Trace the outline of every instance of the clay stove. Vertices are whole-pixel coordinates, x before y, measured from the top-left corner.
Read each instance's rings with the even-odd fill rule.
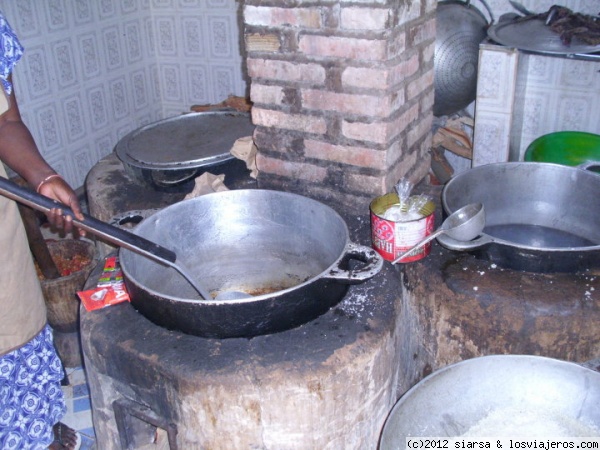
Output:
[[[584,361],[600,354],[599,336],[591,324],[599,318],[596,278],[549,276],[489,270],[487,263],[434,246],[430,256],[404,269],[388,265],[371,281],[350,288],[348,295],[325,315],[294,330],[250,339],[210,340],[156,327],[126,303],[93,313],[82,312],[81,333],[99,448],[164,448],[375,449],[384,420],[397,398],[429,372],[453,361],[484,354],[524,352]],[[354,241],[369,245],[368,202],[389,190],[403,176],[419,182],[428,171],[433,98],[434,2],[310,2],[245,0],[244,5],[245,34],[258,156],[259,187],[294,191],[323,201],[344,213]],[[129,178],[113,154],[91,170],[87,185],[91,214],[106,221],[126,210],[160,207],[183,198],[159,193],[144,195],[144,188]],[[547,294],[556,289],[562,299]]]
[[[534,354],[581,362],[600,356],[600,334],[594,324],[600,319],[599,278],[596,274],[537,274],[505,270],[465,254],[448,251],[435,244],[426,259],[403,267],[386,264],[384,270],[369,282],[351,287],[347,296],[323,317],[290,331],[249,339],[205,339],[159,328],[137,313],[129,303],[90,313],[82,311],[81,331],[98,443],[104,448],[221,448],[375,448],[387,414],[400,395],[430,372],[453,362],[488,354]],[[112,215],[114,206],[131,210],[143,197],[127,195],[133,191],[147,194],[146,202],[161,202],[173,195],[149,191],[131,179],[112,154],[89,172],[88,184],[92,210]],[[354,241],[369,244],[369,226],[367,214],[346,216]],[[428,187],[430,195],[440,195],[439,187]],[[438,207],[436,221],[441,222],[441,212]]]

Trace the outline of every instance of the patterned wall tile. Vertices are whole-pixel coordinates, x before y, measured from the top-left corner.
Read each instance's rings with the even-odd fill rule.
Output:
[[[57,83],[60,88],[66,88],[77,83],[79,79],[77,72],[73,47],[73,42],[71,38],[67,38],[52,43],[50,47],[52,54],[54,57],[57,77],[56,79]]]
[[[117,12],[117,3],[113,0],[97,0],[96,3],[98,10],[98,14],[100,19],[106,19],[114,17]]]
[[[93,152],[91,148],[87,144],[82,147],[75,149],[71,152],[72,158],[73,173],[78,174],[74,184],[77,185],[82,185],[85,180],[85,176],[93,166],[96,163],[95,158],[93,158]]]
[[[60,126],[63,122],[59,117],[56,104],[48,104],[38,109],[35,113],[35,122],[40,133],[41,137],[41,143],[44,149],[50,152],[59,148],[62,147],[63,141],[61,134],[61,130]]]
[[[42,31],[40,24],[45,21],[45,17],[41,14],[42,10],[34,6],[35,0],[26,0],[12,3],[13,8],[6,7],[12,4],[9,1],[9,5],[2,5],[2,10],[5,11],[8,9],[13,13],[8,18],[9,23],[15,28],[19,30],[19,37],[22,39],[41,35]]]
[[[203,35],[204,21],[201,16],[195,16],[191,17],[186,17],[182,18],[182,27],[181,27],[183,36],[182,41],[182,46],[183,54],[187,57],[198,58],[202,58],[205,54],[203,43],[204,42]]]
[[[99,47],[96,34],[92,32],[77,36],[78,45],[77,47],[78,51],[77,54],[79,58],[78,64],[81,69],[81,73],[84,79],[93,79],[97,77],[101,74],[101,65]]]
[[[123,67],[124,62],[123,61],[121,46],[122,41],[119,27],[115,26],[110,26],[102,30],[103,45],[105,52],[105,66],[108,71],[112,71]]]
[[[94,20],[92,3],[95,0],[73,0],[73,7],[74,23],[77,25],[89,24]]]
[[[107,97],[106,99],[107,92],[103,85],[92,87],[87,90],[87,106],[90,112],[90,117],[91,127],[96,130],[101,130],[109,125],[109,120],[107,104]]]
[[[502,47],[486,45],[482,45],[480,52],[478,72],[477,99],[477,108],[489,111],[502,112],[507,113],[512,111],[513,103],[512,97],[505,94],[514,90],[516,79],[516,67],[518,59],[518,53],[511,49],[506,49]]]
[[[477,127],[474,136],[474,142],[473,167],[496,162],[508,160],[510,142],[509,137],[511,122],[511,117],[506,114],[492,112],[477,119]]]
[[[128,92],[126,80],[123,76],[109,81],[108,88],[110,94],[112,109],[112,114],[115,119],[120,119],[129,116],[128,97]]]
[[[572,92],[567,94],[558,94],[558,107],[555,111],[554,118],[554,128],[559,129],[579,131],[588,131],[588,125],[587,120],[594,106],[594,102],[589,96],[584,93],[576,95]]]
[[[50,69],[46,57],[48,56],[44,46],[36,46],[28,49],[25,53],[22,60],[16,66],[14,75],[15,81],[22,90],[17,90],[17,93],[25,91],[24,97],[33,100],[42,98],[52,92],[50,80],[56,78]],[[27,76],[27,83],[21,83],[18,77],[19,69],[23,64],[25,67],[25,72]]]
[[[173,56],[177,56],[178,45],[177,44],[177,37],[175,21],[174,17],[155,17],[154,29],[156,30],[155,39],[155,45],[158,57]]]
[[[92,156],[95,161],[97,161],[101,159],[105,156],[109,154],[113,151],[116,139],[110,134],[102,134],[98,137],[95,137],[93,141],[93,151]]]
[[[208,89],[208,80],[207,78],[206,67],[199,65],[191,65],[186,69],[187,81],[187,90],[189,93],[189,97],[192,104],[205,104],[209,102]]]
[[[68,15],[65,9],[65,5],[64,0],[48,0],[43,3],[46,14],[46,25],[50,31],[60,31],[65,30],[69,27],[68,19]]]
[[[64,100],[62,104],[63,110],[62,115],[65,119],[64,123],[66,131],[66,137],[69,142],[72,142],[85,136],[87,128],[89,129],[84,120],[85,114],[82,107],[82,103],[78,94]]]
[[[125,14],[130,14],[134,13],[138,11],[140,6],[136,0],[122,0],[120,3],[122,13]]]
[[[232,43],[231,36],[231,18],[224,16],[208,16],[208,25],[210,48],[210,56],[214,58],[226,59],[234,57],[234,51],[237,41]]]
[[[182,99],[181,82],[179,74],[180,74],[179,65],[175,64],[161,64],[161,75],[163,91],[163,99],[167,102],[180,102]]]
[[[143,55],[141,35],[140,25],[138,21],[131,21],[126,23],[124,27],[125,32],[124,34],[126,54],[127,54],[127,63],[130,64],[133,62],[138,62],[143,59]]]
[[[145,70],[139,70],[132,73],[131,76],[130,84],[132,87],[131,91],[134,109],[138,110],[142,110],[149,105],[149,92],[147,79]]]
[[[517,77],[519,81],[514,87],[504,82],[492,87],[488,80],[480,78],[478,84],[475,133],[488,134],[489,122],[498,118],[495,111],[489,108],[489,99],[484,89],[488,88],[494,90],[499,97],[515,97],[515,106],[510,126],[502,129],[510,141],[510,159],[521,160],[529,144],[538,137],[551,132],[566,130],[577,130],[600,133],[600,112],[593,105],[600,103],[600,62],[592,61],[583,61],[551,56],[520,53],[517,69]],[[591,14],[598,14],[598,1],[573,0],[566,5],[575,11]],[[532,11],[541,12],[547,11],[555,2],[543,0],[520,1]],[[489,4],[496,13],[515,12],[509,4],[500,0],[490,0]],[[499,136],[499,141],[485,143],[496,148],[498,156],[505,154],[500,142],[505,142],[505,137]],[[475,139],[475,152],[490,152],[489,148],[476,148],[482,141]],[[489,55],[484,55],[484,64]],[[477,129],[486,128],[486,133]]]

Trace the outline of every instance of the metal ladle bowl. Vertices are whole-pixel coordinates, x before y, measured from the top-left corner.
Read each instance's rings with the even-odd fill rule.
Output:
[[[446,218],[442,224],[438,229],[392,261],[392,264],[395,264],[415,250],[426,244],[440,235],[445,233],[455,240],[464,241],[469,241],[480,235],[485,226],[485,210],[483,204],[479,203],[471,203],[459,209]]]

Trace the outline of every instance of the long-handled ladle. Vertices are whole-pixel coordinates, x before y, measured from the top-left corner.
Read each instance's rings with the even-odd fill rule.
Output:
[[[76,226],[120,247],[125,248],[162,264],[172,267],[177,271],[191,284],[204,300],[212,300],[211,294],[191,276],[188,270],[181,263],[177,263],[177,255],[173,251],[128,231],[106,223],[84,213],[84,220],[77,219],[71,209],[67,206],[19,185],[5,178],[0,176],[0,194],[44,213],[48,213],[52,208],[59,208],[64,214],[72,217],[73,222]],[[253,297],[245,292],[227,291],[217,295],[216,300],[228,300]]]
[[[479,203],[473,203],[462,207],[447,217],[440,227],[434,232],[419,242],[407,251],[398,256],[391,264],[395,264],[415,250],[421,247],[445,232],[454,239],[462,241],[469,241],[480,235],[485,226],[485,212],[483,204]]]

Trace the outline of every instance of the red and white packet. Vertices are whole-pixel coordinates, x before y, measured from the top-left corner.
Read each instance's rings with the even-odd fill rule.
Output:
[[[111,256],[106,259],[102,273],[98,281],[96,288],[84,291],[76,292],[87,311],[99,309],[126,301],[131,301],[123,280],[123,276],[117,256]]]

